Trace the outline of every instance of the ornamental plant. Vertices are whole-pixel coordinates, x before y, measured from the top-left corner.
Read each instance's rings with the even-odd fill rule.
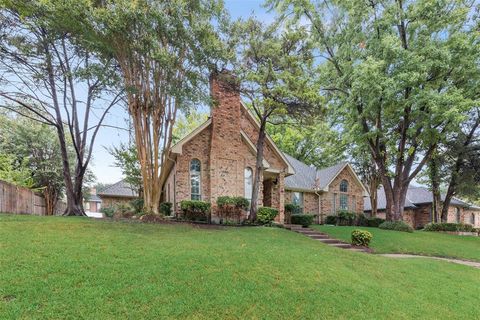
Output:
[[[353,245],[359,246],[363,246],[368,247],[373,237],[373,236],[370,232],[365,230],[356,229],[352,231],[351,236],[351,241]]]
[[[266,225],[272,223],[275,218],[278,214],[278,210],[268,207],[260,207],[257,212],[257,215],[256,220],[259,224]]]

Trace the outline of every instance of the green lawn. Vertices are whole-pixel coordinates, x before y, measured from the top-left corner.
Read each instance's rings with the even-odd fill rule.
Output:
[[[361,229],[370,231],[373,235],[373,239],[370,246],[374,249],[376,253],[406,253],[445,257],[457,258],[478,261],[480,261],[480,237],[460,236],[434,232],[415,231],[414,233],[410,233],[387,230],[383,230],[378,228],[360,227],[353,227],[318,225],[312,227],[328,234],[335,238],[350,241],[352,229]]]
[[[425,259],[393,259],[332,248],[299,234],[278,228],[249,227],[208,230],[176,225],[154,225],[101,221],[82,218],[10,216],[0,215],[0,319],[7,319],[141,319],[181,318],[204,319],[234,318],[277,319],[337,319],[478,318],[480,311],[479,298],[480,270],[470,267]]]

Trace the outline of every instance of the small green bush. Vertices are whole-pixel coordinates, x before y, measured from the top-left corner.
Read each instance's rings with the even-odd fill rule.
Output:
[[[359,214],[356,219],[356,225],[359,226],[366,226],[364,227],[368,226],[368,218],[363,214]]]
[[[171,216],[172,214],[172,203],[170,202],[164,202],[160,204],[160,213],[164,216]]]
[[[356,213],[343,210],[341,211],[339,211],[337,215],[337,221],[338,225],[346,226],[350,226],[353,225],[356,217]]]
[[[309,226],[313,223],[314,215],[310,214],[296,214],[291,216],[291,220],[292,224],[296,224],[301,225],[304,227],[308,227]]]
[[[144,200],[141,198],[137,198],[130,201],[130,205],[136,215],[141,214],[143,211],[144,204]]]
[[[106,217],[110,217],[111,219],[115,213],[115,208],[110,206],[108,207],[102,207],[100,210],[100,212],[104,214]]]
[[[285,211],[286,213],[295,214],[301,214],[302,212],[302,210],[300,206],[292,203],[288,203],[290,204],[285,204]]]
[[[473,226],[469,224],[453,223],[429,223],[424,227],[424,231],[436,231],[465,232],[475,232]]]
[[[210,203],[202,201],[192,200],[184,200],[180,202],[180,206],[182,213],[182,217],[187,220],[198,221],[206,221],[208,217],[208,214],[210,210]]]
[[[414,231],[412,227],[406,223],[402,221],[386,221],[379,225],[380,230],[381,229],[392,230],[397,231],[408,232],[412,232]]]
[[[278,214],[278,210],[268,207],[260,207],[259,209],[258,207],[256,221],[261,224],[265,225],[266,224],[270,224],[275,218]]]
[[[372,218],[368,218],[367,222],[367,226],[370,227],[377,227],[378,229],[379,225],[380,225],[385,222],[385,219],[374,217]]]
[[[232,206],[236,208],[246,210],[249,206],[249,202],[246,198],[238,196],[239,197],[226,196],[222,196],[217,198],[217,206],[220,207]]]
[[[337,221],[337,217],[333,215],[328,215],[330,216],[326,216],[325,223],[325,224],[336,225]]]
[[[370,232],[363,230],[356,229],[352,231],[351,236],[351,240],[353,245],[359,246],[363,246],[368,247],[371,240],[372,240],[373,236]]]

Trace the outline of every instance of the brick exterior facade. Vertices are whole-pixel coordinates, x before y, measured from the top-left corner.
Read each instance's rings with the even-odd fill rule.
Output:
[[[201,164],[201,200],[212,203],[212,219],[215,219],[215,208],[217,198],[221,196],[242,196],[250,199],[250,195],[245,195],[245,169],[250,168],[255,171],[256,156],[252,146],[256,144],[258,133],[258,127],[241,102],[239,93],[231,84],[228,74],[221,74],[211,78],[211,94],[215,104],[212,108],[211,116],[208,124],[199,132],[181,142],[181,152],[175,155],[174,162],[162,188],[164,200],[174,203],[175,212],[178,212],[181,200],[191,200],[190,162],[194,159],[198,159]],[[261,179],[258,206],[270,206],[280,210],[276,221],[283,222],[284,212],[284,180],[288,165],[275,151],[274,147],[266,140],[264,156],[269,165]]]
[[[328,191],[307,192],[303,192],[303,212],[317,214],[318,218],[317,222],[322,222],[326,215],[333,215],[340,210],[340,194],[345,194],[348,198],[348,211],[354,212],[358,214],[363,213],[364,193],[363,187],[355,176],[355,173],[348,167],[344,167],[330,183],[328,187]],[[285,203],[291,203],[293,190],[286,190]],[[340,192],[340,183],[344,180],[346,180],[348,185],[347,192]]]

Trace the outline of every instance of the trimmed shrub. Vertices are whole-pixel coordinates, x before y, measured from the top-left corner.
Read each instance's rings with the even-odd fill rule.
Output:
[[[368,226],[368,218],[363,214],[359,214],[357,217],[356,221],[356,225],[359,226],[366,226],[364,227]]]
[[[337,217],[333,215],[328,215],[330,216],[326,216],[325,223],[326,224],[335,225],[337,222]]]
[[[278,210],[268,207],[260,207],[259,209],[258,207],[256,221],[261,224],[270,224],[275,218],[278,214]]]
[[[246,198],[238,196],[238,197],[225,196],[217,197],[217,215],[221,218],[221,223],[228,224],[232,224],[231,218],[236,221],[233,223],[240,223],[240,219],[241,217],[242,211],[246,210],[249,206],[249,202]]]
[[[359,246],[363,246],[368,247],[370,242],[373,237],[373,235],[369,232],[365,230],[362,230],[356,229],[352,231],[351,236],[351,240],[353,245]]]
[[[406,223],[402,221],[386,221],[379,225],[380,230],[381,229],[390,230],[406,232],[412,232],[414,231],[412,227]]]
[[[424,227],[424,231],[436,231],[465,232],[475,232],[475,231],[472,225],[468,224],[454,223],[429,223]]]
[[[339,211],[337,215],[337,224],[340,225],[345,226],[349,226],[353,225],[356,217],[356,214],[353,212],[346,211],[342,210],[343,211]]]
[[[368,218],[367,221],[367,226],[370,227],[380,227],[378,226],[385,222],[385,219],[383,219],[374,217],[372,218]]]
[[[291,220],[291,216],[294,214],[301,214],[302,212],[302,211],[301,207],[295,204],[291,203],[287,204],[286,203],[284,207],[285,209],[285,222],[289,224],[292,223]]]
[[[301,225],[304,227],[306,227],[310,226],[313,222],[314,216],[316,215],[310,214],[295,214],[291,216],[291,220],[292,224],[296,224]]]
[[[109,206],[110,207],[102,207],[100,210],[100,212],[104,214],[106,217],[110,217],[111,219],[115,213],[115,209],[113,207]]]
[[[171,216],[172,214],[172,206],[173,206],[171,202],[164,202],[160,204],[160,209],[159,207],[160,213],[164,216]]]
[[[208,213],[210,212],[210,203],[202,201],[192,200],[184,200],[180,202],[180,206],[182,213],[182,218],[187,220],[198,221],[206,221],[208,217]]]
[[[144,201],[142,198],[138,198],[130,201],[130,205],[136,215],[140,215],[143,214]]]

